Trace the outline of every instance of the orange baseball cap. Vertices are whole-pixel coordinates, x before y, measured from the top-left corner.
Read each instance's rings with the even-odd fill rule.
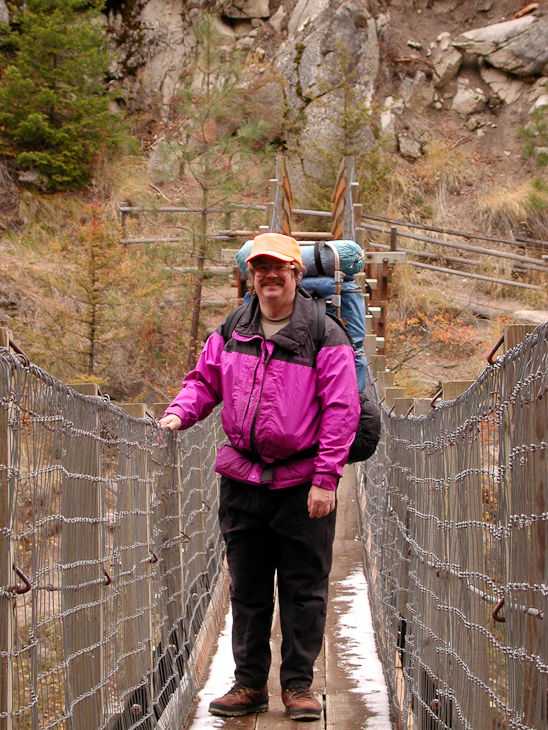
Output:
[[[286,262],[294,261],[302,267],[302,259],[300,247],[298,243],[293,237],[278,233],[270,232],[260,234],[254,238],[250,255],[245,260],[246,263],[259,256],[264,255],[270,256]]]

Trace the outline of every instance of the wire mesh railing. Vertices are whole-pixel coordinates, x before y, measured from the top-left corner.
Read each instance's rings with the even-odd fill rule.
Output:
[[[175,436],[157,428],[153,420],[132,418],[102,398],[81,395],[5,349],[0,349],[0,730],[82,727],[113,730],[183,727],[198,689],[226,599],[224,556],[217,518],[218,480],[213,472],[214,454],[223,437],[218,410],[195,428]],[[439,402],[427,417],[395,417],[383,406],[384,435],[374,457],[356,467],[360,523],[376,633],[397,727],[407,730],[547,728],[548,652],[546,613],[547,606],[548,440],[548,322],[485,370],[474,384],[454,401]],[[369,384],[370,397],[381,400],[377,385]]]
[[[227,597],[223,548],[217,519],[218,479],[213,470],[215,451],[224,438],[218,410],[200,425],[176,436],[158,428],[152,420],[132,418],[103,398],[83,396],[4,349],[0,349],[0,729],[77,728],[121,730],[182,727],[196,694]]]
[[[548,322],[488,367],[467,391],[453,401],[439,402],[427,417],[395,417],[383,406],[384,435],[376,454],[367,462],[357,466],[360,521],[377,638],[398,728],[487,730],[513,728],[547,728],[548,620],[547,610],[548,482]],[[368,385],[371,397],[381,401],[377,385]]]

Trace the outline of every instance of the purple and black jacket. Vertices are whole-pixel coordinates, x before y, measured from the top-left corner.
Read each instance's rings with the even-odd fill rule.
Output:
[[[222,423],[230,444],[224,445],[218,451],[215,470],[222,475],[247,484],[263,484],[276,489],[309,482],[329,490],[335,490],[357,429],[360,410],[353,351],[343,330],[327,316],[322,348],[318,352],[311,335],[314,304],[309,294],[302,289],[298,289],[290,322],[269,340],[265,340],[261,327],[258,300],[254,295],[235,328],[231,338],[225,344],[221,325],[208,339],[194,370],[185,377],[182,389],[164,413],[180,416],[184,430],[205,417],[223,400]]]

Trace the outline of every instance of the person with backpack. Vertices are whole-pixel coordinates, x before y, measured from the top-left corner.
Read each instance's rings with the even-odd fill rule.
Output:
[[[252,300],[232,312],[207,341],[194,370],[185,377],[182,388],[158,423],[169,430],[186,429],[205,417],[223,400],[222,423],[229,442],[218,450],[215,469],[221,476],[219,517],[231,580],[230,590],[233,618],[232,643],[235,665],[235,684],[225,695],[210,702],[211,714],[227,717],[267,711],[269,697],[267,683],[271,661],[270,640],[276,577],[282,635],[280,678],[283,704],[293,720],[314,720],[321,716],[322,707],[311,690],[314,663],[321,649],[325,625],[336,515],[336,489],[358,426],[360,410],[353,349],[344,330],[324,312],[322,327],[318,328],[318,304],[299,284],[303,272],[300,248],[294,237],[266,232],[255,237],[247,263]],[[314,331],[321,331],[321,342],[314,341]]]

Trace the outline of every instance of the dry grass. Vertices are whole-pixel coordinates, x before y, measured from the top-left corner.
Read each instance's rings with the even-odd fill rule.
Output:
[[[434,272],[426,270],[420,271],[415,267],[408,263],[396,266],[392,281],[391,297],[396,311],[394,313],[398,320],[402,320],[406,317],[415,315],[419,311],[432,318],[441,311],[452,311],[454,308],[449,298],[439,286],[439,276]]]
[[[488,234],[498,231],[508,231],[525,225],[530,213],[530,198],[532,191],[532,180],[526,180],[516,185],[505,187],[495,187],[484,197],[478,199],[478,207],[482,223]]]
[[[407,397],[431,397],[437,392],[442,382],[450,380],[475,379],[485,367],[487,353],[500,334],[499,324],[476,319],[467,309],[453,303],[453,288],[447,278],[431,271],[418,270],[409,264],[397,266],[393,279],[392,295],[388,321],[387,343],[388,363],[395,376],[398,385],[405,388]]]

